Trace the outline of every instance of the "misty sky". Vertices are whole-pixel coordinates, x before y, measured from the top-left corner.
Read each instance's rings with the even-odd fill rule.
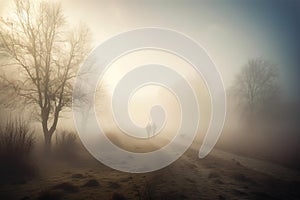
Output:
[[[140,27],[162,27],[174,29],[187,35],[193,38],[199,43],[204,46],[219,69],[224,79],[225,87],[229,88],[235,76],[250,57],[262,57],[277,64],[280,69],[282,81],[282,86],[287,96],[299,98],[300,94],[297,88],[300,63],[300,59],[298,55],[300,51],[300,14],[299,1],[254,0],[250,1],[229,0],[225,1],[220,0],[202,1],[188,1],[170,0],[160,1],[156,0],[150,1],[128,1],[114,0],[110,1],[90,0],[61,0],[65,11],[69,21],[76,23],[80,21],[88,24],[92,30],[95,44],[99,44],[114,35],[129,30]],[[11,10],[9,4],[9,0],[1,0],[0,5],[2,14],[9,14]]]
[[[297,83],[299,71],[299,61],[298,54],[300,46],[300,18],[299,3],[295,1],[233,1],[152,1],[116,1],[104,2],[93,0],[88,1],[72,1],[72,3],[64,2],[70,15],[75,16],[80,20],[87,21],[94,30],[94,36],[99,43],[112,35],[135,28],[146,26],[165,27],[177,30],[190,36],[196,40],[205,47],[220,70],[223,76],[226,87],[230,86],[232,80],[241,67],[246,63],[249,58],[256,57],[262,57],[276,63],[280,69],[283,83],[283,88],[288,90],[288,94],[295,97],[293,93],[297,93]]]

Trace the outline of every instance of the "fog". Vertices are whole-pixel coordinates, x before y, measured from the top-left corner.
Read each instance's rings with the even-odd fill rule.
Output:
[[[234,83],[235,78],[247,61],[252,58],[261,57],[274,63],[279,70],[280,84],[281,91],[280,98],[281,103],[275,109],[288,115],[282,123],[279,119],[268,119],[269,125],[253,125],[258,127],[267,126],[275,130],[288,129],[292,132],[298,127],[289,121],[294,121],[296,113],[290,107],[297,106],[298,94],[294,86],[296,82],[295,76],[295,65],[299,64],[297,58],[292,57],[294,50],[285,51],[287,45],[294,46],[290,41],[292,36],[295,32],[290,32],[279,30],[272,35],[271,26],[275,31],[277,27],[290,27],[282,22],[273,22],[272,17],[274,11],[268,10],[267,3],[261,5],[266,10],[258,10],[255,4],[249,5],[250,11],[264,17],[262,22],[257,17],[247,18],[248,12],[243,13],[244,5],[237,3],[231,8],[222,3],[210,2],[205,2],[195,10],[192,5],[184,5],[180,2],[174,2],[170,8],[163,4],[158,8],[154,2],[147,1],[139,4],[133,2],[126,4],[119,1],[106,2],[96,1],[83,2],[79,1],[61,1],[69,22],[74,23],[81,21],[87,24],[92,30],[94,46],[117,33],[142,26],[160,26],[177,30],[188,35],[204,46],[219,70],[228,92]],[[201,113],[201,120],[199,134],[203,136],[208,126],[210,118],[210,101],[207,89],[203,78],[196,75],[191,66],[181,59],[169,53],[147,50],[143,50],[124,56],[115,62],[105,76],[97,90],[100,95],[96,96],[96,113],[102,119],[105,129],[111,132],[118,132],[119,128],[113,122],[110,107],[110,98],[116,84],[123,75],[137,66],[149,63],[159,63],[166,66],[170,66],[185,77],[196,91]],[[145,127],[149,121],[149,112],[152,105],[163,102],[168,104],[164,106],[168,114],[168,120],[162,135],[170,139],[176,130],[180,115],[178,103],[172,94],[157,86],[150,86],[140,90],[133,96],[129,106],[129,111],[134,122]],[[224,132],[234,132],[245,125],[243,114],[238,112],[236,97],[228,96],[228,104],[227,119]],[[64,113],[58,126],[62,129],[74,129],[71,110]],[[1,14],[8,17],[13,14],[9,11],[13,8],[13,2],[1,1]],[[236,141],[238,136],[223,133],[220,143]],[[291,7],[288,3],[279,15],[287,19],[292,16],[285,12]],[[290,37],[279,42],[276,36],[281,34]],[[206,12],[213,7],[215,12]],[[174,14],[180,12],[180,18]],[[180,85],[180,81],[174,84]],[[298,39],[294,40],[297,45]],[[25,115],[26,119],[30,112]],[[145,13],[146,5],[148,9]],[[180,26],[184,22],[184,27]],[[267,25],[268,21],[272,24]],[[240,8],[235,10],[232,8]]]
[[[27,8],[26,4],[17,4],[19,9],[15,9],[14,1],[0,0],[1,29],[0,64],[0,157],[3,166],[0,170],[3,180],[6,198],[18,199],[29,193],[19,184],[15,197],[10,191],[11,183],[25,180],[33,182],[28,188],[35,188],[41,179],[45,188],[46,195],[39,189],[34,195],[35,200],[61,190],[59,198],[73,199],[76,192],[85,198],[94,192],[84,192],[92,179],[95,188],[104,183],[107,190],[95,192],[96,196],[114,199],[120,194],[135,199],[157,199],[172,198],[171,191],[183,191],[174,194],[174,199],[197,199],[199,195],[205,199],[243,198],[246,194],[251,199],[267,197],[273,198],[300,197],[294,188],[299,187],[300,115],[300,95],[298,87],[300,40],[299,3],[291,1],[287,2],[265,0],[244,2],[231,0],[226,3],[222,1],[163,1],[98,1],[94,0],[80,1],[63,0],[49,1],[37,1]],[[198,154],[212,122],[214,107],[211,99],[214,94],[218,99],[217,104],[222,105],[222,91],[210,90],[207,77],[202,76],[190,62],[170,51],[154,48],[139,49],[125,54],[112,61],[99,64],[92,59],[99,59],[93,53],[99,45],[118,34],[144,27],[157,27],[175,31],[189,37],[201,46],[217,69],[226,94],[226,113],[224,125],[216,144],[206,158],[200,160]],[[127,75],[135,72],[141,67],[153,69],[129,80],[133,87],[136,80],[147,80],[153,73],[158,80],[165,77],[167,85],[149,82],[133,89],[128,95],[125,86],[118,88]],[[95,86],[95,90],[91,89],[102,65],[109,64]],[[176,76],[170,76],[154,71],[160,68],[166,71],[171,70]],[[203,182],[207,183],[208,195],[203,197],[199,192],[205,189]],[[156,160],[154,156],[148,159],[142,155],[153,155],[163,149]],[[179,157],[174,163],[165,155]],[[281,188],[275,192],[269,183]],[[258,183],[267,187],[264,192]],[[184,133],[179,133],[182,127],[186,128]],[[217,197],[212,187],[219,191]],[[161,167],[157,167],[160,163],[168,163]],[[124,110],[116,112],[116,107]],[[108,160],[115,165],[110,167]],[[244,183],[244,190],[239,187]],[[116,145],[112,150],[111,143]],[[182,97],[189,99],[184,102]]]

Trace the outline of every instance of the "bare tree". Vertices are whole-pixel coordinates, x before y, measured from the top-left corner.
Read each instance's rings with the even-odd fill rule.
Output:
[[[46,2],[38,3],[28,0],[15,0],[15,11],[13,17],[9,19],[1,19],[0,38],[2,44],[1,49],[5,54],[7,62],[5,65],[11,68],[6,70],[6,76],[2,76],[2,86],[12,90],[14,94],[21,98],[26,106],[30,105],[34,105],[42,125],[46,150],[49,151],[51,147],[51,138],[56,129],[61,111],[65,108],[71,105],[72,97],[73,82],[77,72],[78,67],[90,50],[90,40],[88,27],[82,26],[71,31],[68,27],[60,5],[58,4]],[[14,98],[9,99],[14,100]]]
[[[278,96],[279,92],[279,80],[278,73],[277,69],[275,65],[260,58],[252,59],[245,65],[240,73],[237,77],[232,88],[233,93],[236,98],[240,104],[248,113],[252,117],[263,109],[269,107],[273,102],[277,101]]]

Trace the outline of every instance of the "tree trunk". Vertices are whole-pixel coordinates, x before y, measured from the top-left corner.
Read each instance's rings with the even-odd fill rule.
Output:
[[[42,126],[44,135],[45,145],[45,152],[46,154],[50,154],[51,152],[51,140],[52,136],[55,131],[57,126],[60,109],[57,109],[55,110],[54,119],[53,123],[50,129],[48,128],[49,112],[49,107],[48,109],[42,110]]]
[[[51,143],[52,133],[51,135],[48,131],[47,133],[44,133],[45,147],[44,146],[45,150],[44,148],[46,154],[50,154],[51,152]]]

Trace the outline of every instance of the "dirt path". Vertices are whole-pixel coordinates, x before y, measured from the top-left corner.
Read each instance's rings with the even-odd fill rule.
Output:
[[[135,174],[123,173],[109,168],[88,156],[74,162],[57,161],[44,163],[41,167],[43,170],[40,177],[21,183],[9,183],[0,187],[0,199],[53,199],[57,200],[64,199],[133,199],[158,200],[162,199],[166,200],[170,199],[174,200],[189,199],[218,199],[222,200],[227,199],[233,200],[238,199],[300,199],[300,190],[299,173],[269,162],[247,158],[224,152],[219,150],[215,150],[208,156],[204,159],[198,159],[198,155],[197,151],[190,149],[182,157],[168,167],[154,172],[143,174]]]
[[[300,180],[300,172],[295,170],[290,169],[282,166],[278,164],[267,161],[257,159],[249,158],[226,152],[221,150],[216,149],[212,152],[212,156],[214,156],[221,159],[230,160],[234,160],[238,162],[242,165],[250,169],[270,175],[286,181],[295,181]]]
[[[202,160],[197,158],[197,152],[191,150],[169,167],[158,172],[155,177],[154,185],[156,185],[155,191],[160,194],[156,194],[154,199],[242,199],[299,199],[300,195],[299,173],[288,169],[278,165],[263,161],[245,158],[217,150],[213,152],[206,158]]]

